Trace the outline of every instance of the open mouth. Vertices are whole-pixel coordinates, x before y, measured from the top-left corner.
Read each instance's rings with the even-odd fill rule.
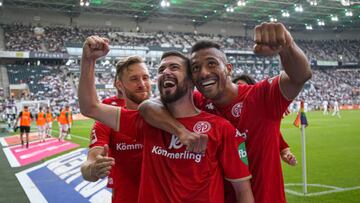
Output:
[[[200,83],[201,84],[203,88],[208,88],[216,84],[216,80],[212,79],[208,80],[207,80]]]
[[[167,80],[163,82],[163,88],[170,88],[175,86],[175,82],[170,80]]]

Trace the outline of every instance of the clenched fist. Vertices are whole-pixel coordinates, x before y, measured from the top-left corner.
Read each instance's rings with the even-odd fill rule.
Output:
[[[96,60],[101,57],[106,56],[109,51],[110,51],[109,46],[109,41],[107,38],[103,38],[98,36],[91,36],[87,38],[83,46],[83,59],[90,60]]]
[[[259,54],[265,56],[273,56],[279,53],[285,49],[288,48],[293,45],[294,41],[291,35],[284,25],[280,23],[262,23],[262,24],[255,27],[254,38],[256,45],[255,43],[254,49],[254,53]]]

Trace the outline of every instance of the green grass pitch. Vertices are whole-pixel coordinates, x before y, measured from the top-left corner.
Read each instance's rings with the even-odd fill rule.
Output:
[[[330,191],[327,188],[308,186],[308,192],[314,196],[302,196],[286,193],[288,203],[299,203],[303,202],[310,203],[343,203],[360,202],[360,111],[341,111],[342,118],[333,117],[330,115],[325,116],[320,112],[309,112],[306,114],[308,119],[309,125],[306,129],[306,139],[308,183],[329,186],[337,187],[337,191],[332,189],[330,193],[319,195],[319,192]],[[290,115],[283,120],[281,129],[284,137],[290,146],[292,151],[296,156],[298,161],[298,165],[294,167],[283,164],[283,170],[286,187],[290,191],[302,193],[302,186],[290,186],[290,184],[302,183],[301,165],[301,142],[300,129],[296,128],[292,124],[296,115]],[[71,133],[73,135],[71,141],[79,144],[83,147],[87,147],[89,143],[90,130],[93,124],[93,120],[87,120],[83,121],[75,121]],[[53,124],[53,133],[56,137],[58,133],[57,123]],[[0,185],[0,191],[7,191]],[[339,191],[342,189],[350,189],[350,190]],[[8,170],[15,172],[13,168]],[[4,166],[4,161],[0,165]],[[18,193],[13,195],[19,195]]]

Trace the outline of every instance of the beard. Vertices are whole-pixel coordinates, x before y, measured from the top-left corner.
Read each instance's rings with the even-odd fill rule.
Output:
[[[192,82],[187,80],[186,80],[179,84],[176,79],[176,87],[177,85],[175,92],[171,93],[170,91],[164,90],[163,86],[159,84],[158,86],[160,91],[160,97],[162,102],[165,103],[171,103],[176,101],[183,97],[188,91],[190,89],[190,85],[187,83]]]
[[[126,97],[133,102],[137,104],[139,104],[143,102],[144,100],[149,99],[151,94],[150,92],[145,92],[148,94],[144,97],[145,96],[140,96],[135,93],[134,93],[130,91],[124,86],[123,85],[124,90],[123,93],[125,93]]]

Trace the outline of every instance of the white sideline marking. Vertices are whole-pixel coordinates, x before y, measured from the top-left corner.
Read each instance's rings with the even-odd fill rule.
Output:
[[[7,147],[8,145],[8,144],[5,140],[3,136],[1,139],[0,137],[0,142],[3,147]]]
[[[46,203],[48,202],[28,175],[29,172],[36,170],[42,167],[46,166],[48,167],[50,163],[59,161],[60,160],[66,159],[70,156],[72,156],[77,153],[81,153],[81,151],[85,149],[84,148],[80,148],[78,149],[63,155],[56,158],[54,158],[36,166],[27,169],[23,171],[19,172],[15,174],[30,201],[31,202],[42,203]]]
[[[318,192],[310,193],[306,194],[292,190],[288,189],[285,189],[285,193],[286,192],[293,195],[300,196],[318,196],[333,193],[343,192],[348,191],[360,189],[360,186],[351,187],[347,188],[344,188],[333,186],[318,184],[308,184],[308,186],[325,188],[329,188],[330,190]],[[301,186],[304,184],[300,183],[288,183],[290,184],[285,184],[285,188],[287,186]]]
[[[17,160],[14,155],[11,151],[10,148],[3,148],[3,150],[8,160],[11,167],[19,167],[20,165],[20,164]]]
[[[26,173],[17,173],[16,176],[30,201],[40,203],[46,203],[48,202],[38,189],[33,182]]]

